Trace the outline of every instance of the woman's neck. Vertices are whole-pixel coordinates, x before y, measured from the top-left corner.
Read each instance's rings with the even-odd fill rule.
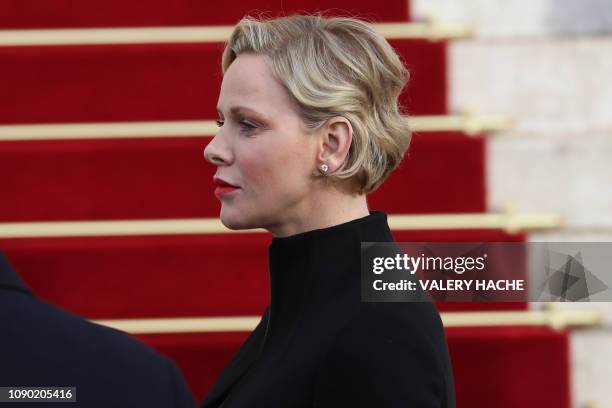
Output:
[[[337,190],[328,191],[324,193],[310,196],[308,202],[304,202],[283,220],[277,224],[267,227],[274,237],[285,237],[317,229],[326,228],[370,215],[365,195],[350,195]]]

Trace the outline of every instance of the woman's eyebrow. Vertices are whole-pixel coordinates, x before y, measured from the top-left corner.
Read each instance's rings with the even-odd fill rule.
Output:
[[[263,114],[253,109],[243,106],[235,106],[231,108],[230,109],[230,113],[233,114],[244,112],[250,113],[258,116],[264,119],[266,118]],[[222,113],[219,107],[217,107],[217,113],[222,114]]]

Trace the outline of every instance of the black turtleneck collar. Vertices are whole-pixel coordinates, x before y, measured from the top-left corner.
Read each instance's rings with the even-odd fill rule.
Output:
[[[377,211],[370,211],[368,216],[356,219],[340,224],[325,228],[317,229],[300,233],[286,237],[273,237],[271,247],[280,246],[298,245],[305,242],[325,237],[330,237],[333,239],[335,235],[347,232],[360,235],[364,234],[368,236],[377,233],[388,232],[387,217],[385,213]]]
[[[337,267],[346,266],[360,261],[360,242],[389,242],[394,240],[387,222],[387,217],[385,213],[376,211],[370,211],[370,215],[330,227],[305,232],[286,237],[274,237],[269,247],[269,257],[271,280],[280,283],[290,278],[295,282],[303,282],[308,278],[296,272],[310,270],[315,273],[325,269],[326,264],[332,264]]]
[[[6,288],[16,290],[32,294],[30,290],[22,280],[17,273],[13,268],[4,254],[0,252],[0,288]]]
[[[270,303],[267,341],[275,341],[275,332],[282,336],[290,333],[303,314],[339,295],[350,295],[357,305],[360,301],[360,268],[361,242],[392,242],[393,238],[387,222],[387,216],[384,212],[371,211],[368,216],[330,227],[313,230],[286,237],[274,237],[269,247]]]

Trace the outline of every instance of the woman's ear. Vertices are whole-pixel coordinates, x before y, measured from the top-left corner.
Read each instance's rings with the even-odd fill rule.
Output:
[[[329,168],[329,172],[332,173],[340,167],[346,159],[349,151],[352,140],[353,130],[349,121],[345,117],[337,116],[328,120],[322,129],[322,139],[321,147],[317,159],[319,165],[323,163],[327,164]]]

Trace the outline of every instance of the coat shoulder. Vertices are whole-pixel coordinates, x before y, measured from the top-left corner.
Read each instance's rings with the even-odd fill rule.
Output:
[[[62,384],[76,385],[80,402],[90,401],[95,406],[106,404],[120,407],[150,401],[153,406],[195,406],[195,402],[180,373],[174,363],[137,339],[121,331],[94,323],[28,294],[14,292],[5,294],[0,301],[0,319],[4,328],[2,338],[4,347],[0,348],[0,356],[4,366],[12,369],[4,371],[6,378],[0,373],[0,382],[17,383],[33,386],[58,386]],[[184,401],[177,405],[176,401]]]
[[[454,402],[454,391],[449,357],[444,332],[439,314],[432,303],[362,303],[358,314],[348,321],[337,334],[319,368],[316,395],[317,406],[324,407],[338,405],[396,407],[412,403],[416,406],[429,407],[450,407]]]

